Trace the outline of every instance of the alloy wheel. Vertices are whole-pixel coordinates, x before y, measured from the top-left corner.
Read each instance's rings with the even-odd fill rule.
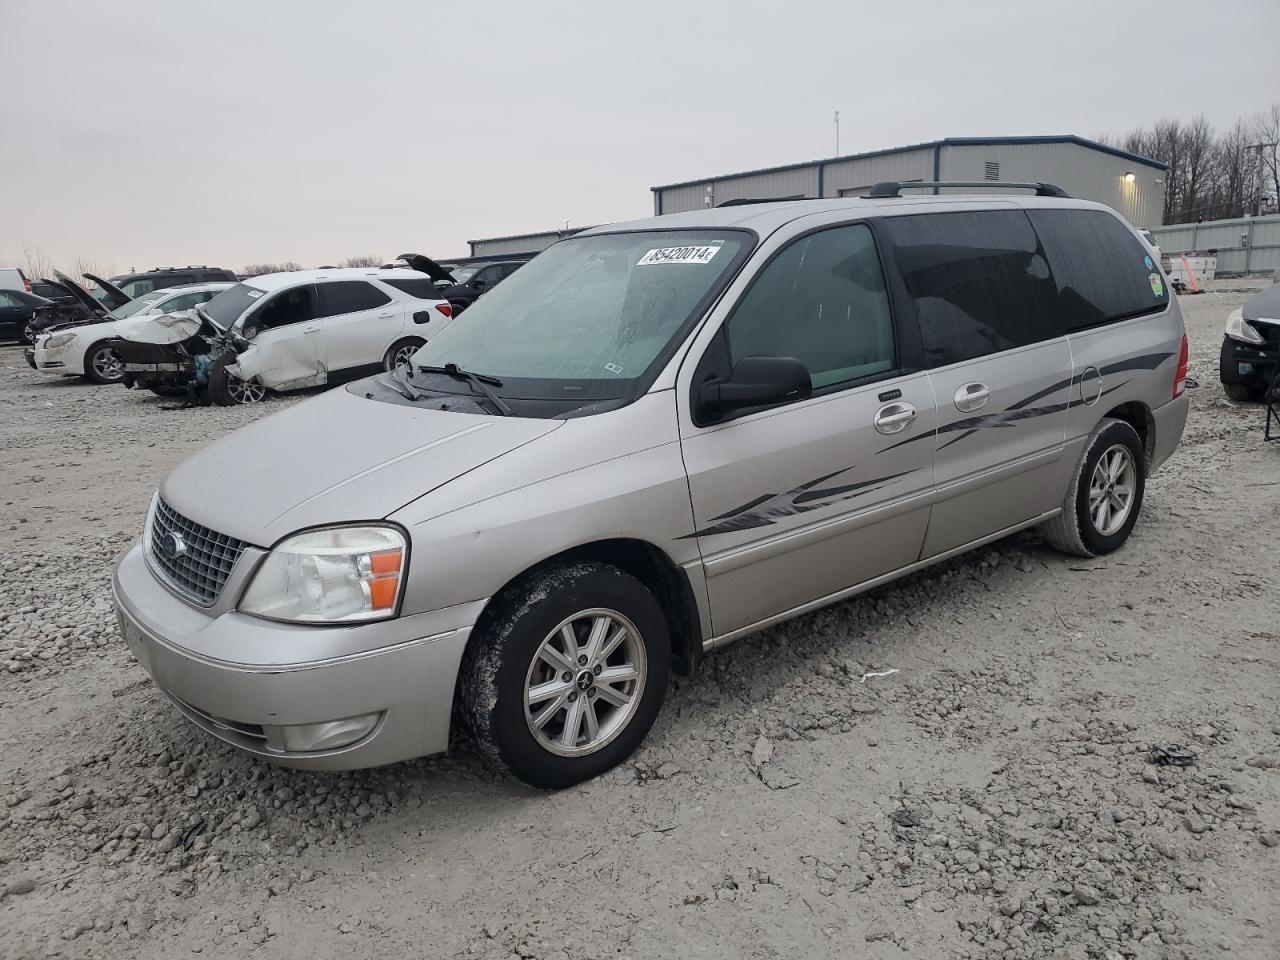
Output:
[[[246,381],[228,374],[227,387],[227,394],[238,404],[250,404],[262,401],[265,396],[265,387],[253,381]]]
[[[641,701],[648,670],[645,645],[634,623],[616,611],[598,608],[581,611],[563,620],[542,641],[527,672],[524,689],[526,722],[538,745],[558,756],[577,757],[596,752],[613,740],[633,718]]]
[[[122,378],[124,372],[122,362],[118,356],[109,347],[96,351],[91,359],[91,367],[95,375],[103,381],[116,381]]]
[[[1130,448],[1123,444],[1115,444],[1107,449],[1098,460],[1091,475],[1089,494],[1089,510],[1091,521],[1096,531],[1103,536],[1111,536],[1122,528],[1132,512],[1136,490],[1137,468]]]

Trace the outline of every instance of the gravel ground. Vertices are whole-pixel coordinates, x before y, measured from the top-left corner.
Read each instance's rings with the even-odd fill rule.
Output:
[[[173,465],[209,439],[292,401],[275,400],[258,409],[165,410],[151,395],[44,378],[25,367],[18,348],[0,347],[0,822],[0,957],[366,956],[594,958],[855,956],[873,958],[1201,958],[1219,955],[1275,960],[1280,934],[1280,612],[1275,586],[1280,525],[1280,448],[1261,444],[1262,408],[1226,402],[1216,380],[1222,318],[1245,299],[1247,284],[1220,280],[1209,294],[1182,299],[1192,339],[1192,413],[1180,452],[1149,485],[1141,521],[1127,547],[1103,560],[1066,559],[1024,533],[871,594],[769,630],[709,657],[696,677],[675,681],[659,724],[635,761],[579,788],[548,795],[493,777],[466,753],[342,776],[293,772],[246,759],[210,741],[166,704],[119,641],[109,603],[109,562],[139,530],[151,491]],[[1151,763],[1152,746],[1178,744],[1195,754],[1189,767]]]

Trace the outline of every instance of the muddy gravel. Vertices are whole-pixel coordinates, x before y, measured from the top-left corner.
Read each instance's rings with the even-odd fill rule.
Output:
[[[175,463],[213,438],[295,401],[275,400],[255,409],[168,410],[152,395],[37,376],[12,346],[0,350],[0,958],[297,957],[661,958],[682,957],[1175,958],[1280,957],[1280,444],[1262,444],[1262,408],[1227,402],[1216,380],[1222,322],[1250,285],[1220,280],[1207,295],[1182,298],[1192,341],[1192,413],[1181,449],[1149,485],[1141,519],[1127,547],[1101,560],[1066,559],[1026,532],[871,594],[764,632],[706,658],[696,676],[674,681],[660,722],[634,761],[574,790],[542,794],[494,777],[467,753],[352,774],[296,773],[240,757],[189,726],[152,686],[118,637],[109,597],[110,561],[138,532],[152,490]]]

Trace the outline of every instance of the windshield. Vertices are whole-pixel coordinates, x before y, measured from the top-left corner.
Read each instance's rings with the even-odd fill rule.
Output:
[[[464,283],[478,272],[482,264],[460,266],[448,268],[450,273],[457,283]]]
[[[497,391],[502,396],[555,399],[599,399],[623,397],[673,343],[674,339],[717,293],[750,247],[750,235],[740,231],[670,231],[624,233],[575,238],[555,244],[484,296],[426,344],[413,357],[414,364],[439,367],[452,362],[465,370],[507,380]]]
[[[265,295],[265,291],[245,283],[239,283],[220,293],[199,308],[199,312],[222,330],[228,330],[241,315]]]
[[[149,295],[133,299],[109,312],[108,317],[118,320],[126,318],[142,312],[161,301],[164,297],[157,295]]]

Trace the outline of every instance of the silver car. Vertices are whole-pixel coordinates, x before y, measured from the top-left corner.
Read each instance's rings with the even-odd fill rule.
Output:
[[[671,670],[689,671],[712,648],[1033,525],[1064,551],[1097,556],[1119,548],[1137,522],[1147,476],[1173,453],[1185,425],[1187,344],[1180,312],[1161,270],[1131,227],[1105,206],[1063,198],[1049,185],[1030,196],[899,196],[895,185],[877,185],[870,198],[763,203],[668,216],[588,230],[545,251],[425,344],[406,364],[291,407],[213,443],[172,471],[156,494],[141,540],[117,561],[113,590],[126,643],[175,707],[212,736],[262,758],[304,768],[362,768],[446,750],[452,717],[463,721],[492,762],[532,785],[563,788],[615,766],[639,746],[660,710]]]

